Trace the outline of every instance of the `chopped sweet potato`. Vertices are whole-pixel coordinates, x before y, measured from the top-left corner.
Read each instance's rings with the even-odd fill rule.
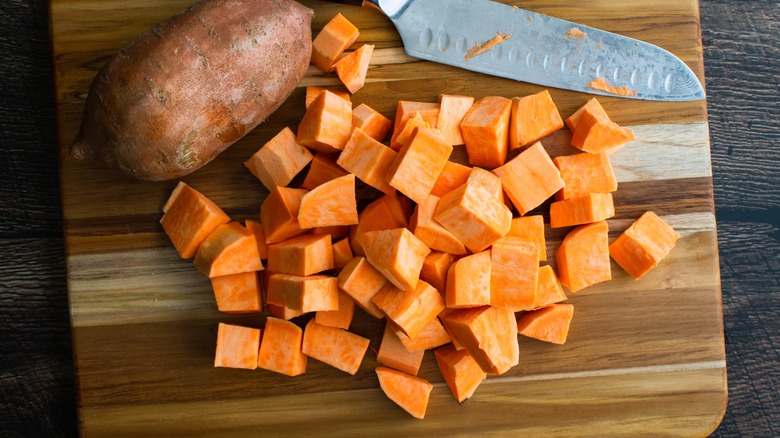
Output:
[[[444,252],[438,251],[431,251],[424,261],[420,273],[420,279],[430,284],[439,291],[442,296],[446,294],[447,275],[450,267],[456,258],[454,255]]]
[[[478,181],[471,181],[464,184],[459,188],[443,196],[439,201],[434,218],[457,238],[472,252],[478,252],[483,250],[505,235],[510,230],[512,214],[510,210],[488,193]]]
[[[465,255],[467,252],[465,246],[456,237],[433,218],[439,203],[439,198],[435,196],[431,195],[423,202],[418,204],[410,220],[409,227],[414,234],[418,238],[432,250],[442,251],[454,255]]]
[[[334,66],[339,78],[349,91],[354,94],[364,86],[367,73],[371,57],[375,46],[369,44],[365,44],[355,51],[344,56],[337,61]]]
[[[355,375],[359,369],[369,345],[369,340],[358,335],[339,328],[319,324],[312,319],[306,326],[303,336],[302,351],[305,355],[323,362],[349,374]]]
[[[409,119],[404,124],[400,131],[395,137],[395,142],[393,145],[392,149],[399,151],[407,143],[415,129],[420,128],[431,129],[438,133],[438,130],[430,125],[425,119],[423,119],[419,111],[415,111]]]
[[[582,115],[576,129],[573,134],[571,142],[572,146],[589,153],[598,153],[603,152],[621,145],[636,138],[633,132],[604,117],[585,110]]]
[[[441,322],[438,318],[434,317],[429,322],[419,334],[413,338],[408,337],[399,329],[397,334],[403,345],[410,351],[424,351],[429,349],[433,349],[446,344],[451,343],[451,338]]]
[[[519,347],[517,337],[517,325],[513,311],[507,307],[500,307],[485,306],[456,310],[446,316],[449,325],[455,336],[479,365],[482,370],[489,374],[503,374],[519,363]]]
[[[218,329],[214,367],[224,367],[248,369],[253,370],[257,368],[257,361],[262,330],[254,328],[238,326],[229,324],[219,323]]]
[[[259,277],[256,271],[240,273],[211,278],[212,290],[213,288],[218,310],[221,312],[230,314],[261,313],[263,309],[262,297]]]
[[[273,317],[267,317],[257,360],[257,367],[263,369],[291,376],[295,376],[305,373],[306,369],[307,356],[302,351],[302,344],[303,332],[301,328],[291,322]]]
[[[233,274],[262,270],[263,266],[259,255],[255,236],[239,223],[231,222],[219,226],[201,243],[192,261],[199,271],[210,278]]]
[[[471,397],[478,387],[485,379],[487,375],[480,367],[478,363],[471,357],[467,350],[459,350],[453,345],[448,345],[434,350],[434,354],[436,361],[444,379],[456,400],[460,403]]]
[[[512,104],[509,134],[510,150],[518,149],[536,142],[562,128],[564,123],[552,98],[549,91],[545,90],[538,93],[520,98],[516,97],[512,99]]]
[[[346,49],[355,42],[359,34],[359,30],[341,14],[337,13],[322,29],[312,41],[312,46],[311,63],[318,67],[325,72],[329,72],[335,63]]]
[[[298,214],[298,220],[300,228],[307,228],[329,226],[353,225],[358,223],[357,201],[355,195],[355,174],[349,174],[342,177],[336,178],[320,185],[307,193],[302,197]]]
[[[466,183],[471,173],[472,168],[452,161],[447,161],[435,183],[431,191],[431,194],[440,198],[446,194]]]
[[[346,293],[362,308],[368,313],[376,318],[380,318],[384,317],[384,312],[377,307],[371,300],[385,285],[388,281],[381,272],[377,271],[364,257],[355,257],[342,269],[338,276],[338,286],[340,290]]]
[[[450,266],[447,276],[445,300],[447,308],[456,308],[475,307],[489,305],[491,301],[491,274],[492,266],[490,249],[458,259]]]
[[[388,398],[398,405],[414,417],[420,419],[424,418],[428,403],[430,394],[433,387],[427,380],[414,376],[389,368],[380,366],[376,368],[376,371],[381,388]]]
[[[605,220],[615,215],[613,198],[611,193],[590,193],[585,195],[554,202],[550,205],[550,223],[552,228],[558,228],[586,224]]]
[[[509,125],[511,109],[511,100],[500,96],[489,96],[475,102],[465,115],[460,125],[468,155],[469,162],[473,165],[492,169],[505,163],[508,150]]]
[[[319,152],[332,153],[341,151],[348,140],[352,130],[352,105],[350,101],[344,99],[329,91],[325,90],[319,94],[307,109],[299,125],[296,139],[297,143]]]
[[[261,260],[266,260],[268,256],[268,252],[265,234],[261,222],[254,220],[247,219],[245,222],[245,227],[255,236],[258,248],[258,252]]]
[[[470,96],[451,95],[447,94],[441,94],[438,99],[440,107],[439,117],[437,123],[437,128],[448,143],[454,146],[466,144],[461,132],[460,124],[465,115],[474,103],[474,98]]]
[[[260,211],[261,221],[267,244],[276,243],[304,233],[306,230],[301,228],[298,219],[299,212],[302,198],[309,191],[305,189],[291,188],[278,186],[272,190],[262,203]]]
[[[333,269],[339,271],[345,267],[348,262],[354,258],[354,255],[350,246],[349,239],[345,237],[332,244],[333,262]]]
[[[277,243],[268,246],[268,269],[274,272],[302,276],[307,276],[325,271],[334,268],[334,262],[331,235],[305,234]]]
[[[411,351],[406,348],[392,327],[392,323],[388,321],[385,326],[384,332],[377,355],[377,362],[410,375],[417,376],[425,351],[423,350]]]
[[[536,309],[552,304],[558,303],[567,300],[567,298],[559,279],[553,268],[548,265],[539,267],[536,296],[533,307]]]
[[[165,232],[171,241],[181,258],[186,259],[192,258],[200,245],[218,226],[230,222],[230,217],[219,207],[215,203],[199,192],[183,182],[179,182],[171,194],[163,208],[164,213],[160,221]]]
[[[331,92],[344,99],[350,101],[351,99],[350,93],[342,91],[315,86],[307,86],[306,89],[305,104],[305,108],[308,109],[310,105],[317,97],[320,93],[326,90]]]
[[[609,246],[609,252],[612,258],[627,272],[634,278],[639,279],[666,257],[673,247],[680,236],[674,229],[654,213],[649,211],[641,216]]]
[[[380,197],[368,204],[360,213],[358,217],[358,225],[350,228],[350,239],[353,251],[357,255],[365,255],[362,245],[363,233],[371,231],[407,227],[408,223],[407,215],[399,198],[394,192]]]
[[[418,281],[415,288],[403,290],[397,288],[390,283],[386,284],[371,300],[378,308],[382,310],[390,321],[407,336],[413,339],[419,335],[426,327],[445,307],[444,300],[435,288],[423,281]]]
[[[520,214],[524,215],[540,205],[564,186],[564,181],[560,178],[560,173],[541,143],[537,142],[509,161],[504,165],[493,170],[500,178],[505,191]]]
[[[573,316],[574,306],[570,304],[554,304],[523,314],[517,321],[517,329],[519,334],[543,341],[558,344],[564,344],[567,338],[571,321]]]
[[[431,251],[428,247],[406,228],[396,228],[388,230],[372,231],[363,234],[362,244],[365,252],[366,259],[394,285],[403,290],[414,289],[417,285],[421,268],[425,258]]]
[[[561,283],[573,293],[586,287],[612,279],[608,241],[608,225],[606,220],[594,223],[580,226],[569,232],[556,252],[555,256],[556,264]]]
[[[397,107],[393,130],[390,145],[394,150],[399,150],[402,145],[397,141],[397,137],[401,132],[407,121],[417,112],[430,127],[434,128],[437,126],[440,107],[438,103],[419,102],[411,101],[399,101]]]
[[[500,307],[508,307],[514,311],[531,310],[534,306],[538,276],[539,256],[538,250],[534,243],[520,238],[510,237],[499,240],[493,245],[491,251],[491,259],[492,265],[490,277],[490,305]]]
[[[561,177],[565,184],[563,188],[556,193],[556,200],[562,200],[585,195],[589,193],[610,193],[617,190],[618,185],[608,154],[604,152],[598,154],[580,153],[572,155],[555,157],[553,161],[560,172]]]
[[[426,200],[446,163],[452,151],[452,146],[446,143],[440,136],[430,129],[422,129],[416,128],[409,139],[400,150],[387,170],[386,181],[393,187],[417,203],[421,203]]]
[[[286,127],[264,145],[243,164],[267,189],[271,190],[278,186],[287,186],[299,172],[312,161],[313,156],[309,150],[296,142],[296,136],[289,127]]]
[[[290,309],[304,313],[320,311],[338,310],[338,287],[336,278],[322,275],[315,275],[303,277],[285,274],[274,274],[269,277],[267,289],[267,303],[276,305],[284,306]]]
[[[604,109],[599,102],[596,97],[590,99],[574,113],[565,120],[565,123],[572,133],[574,132],[581,119],[582,115],[586,110],[597,116],[609,119],[609,117]]]
[[[313,156],[311,164],[301,187],[305,189],[311,190],[324,183],[339,177],[345,176],[349,173],[337,164],[338,154],[329,154],[318,152]]]
[[[369,136],[380,142],[385,140],[393,125],[392,121],[365,103],[362,103],[354,108],[352,114],[352,126],[353,130],[359,128]]]
[[[348,330],[354,316],[355,301],[346,293],[340,291],[338,294],[338,310],[322,311],[317,311],[314,320],[319,324]]]
[[[542,215],[533,215],[513,218],[510,230],[505,237],[514,237],[533,242],[539,251],[539,261],[546,261],[547,259],[544,219]]]
[[[370,136],[359,128],[355,128],[339,157],[337,163],[340,167],[352,173],[358,178],[367,184],[386,194],[396,192],[394,188],[387,182],[385,177],[397,154],[391,149]]]

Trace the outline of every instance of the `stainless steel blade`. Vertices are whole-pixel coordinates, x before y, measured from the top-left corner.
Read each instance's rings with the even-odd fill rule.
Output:
[[[668,51],[648,43],[583,25],[487,0],[370,0],[386,13],[399,31],[407,53],[411,56],[483,73],[546,86],[602,95],[616,96],[615,92],[609,92],[591,87],[592,81],[602,78],[607,84],[635,92],[633,96],[620,96],[634,99],[669,101],[687,101],[704,99],[705,93],[699,80],[687,65]],[[510,35],[507,40],[496,45],[482,54],[466,60],[468,50],[498,35]]]

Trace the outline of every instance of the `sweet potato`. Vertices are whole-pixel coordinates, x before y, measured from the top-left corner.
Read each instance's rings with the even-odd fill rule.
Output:
[[[466,350],[457,350],[453,344],[434,350],[435,358],[444,379],[456,400],[460,403],[471,397],[476,389],[486,378],[486,374]]]
[[[397,333],[403,345],[410,351],[424,351],[429,349],[433,349],[452,342],[451,338],[441,322],[437,317],[433,317],[428,323],[422,331],[418,335],[413,338],[408,337],[399,329]]]
[[[170,180],[189,174],[207,163],[263,121],[285,101],[306,73],[311,55],[311,10],[292,0],[268,1],[237,0],[233,1],[205,0],[149,29],[116,53],[101,69],[91,85],[80,130],[69,151],[74,158],[94,160],[141,180]]]
[[[557,168],[541,143],[537,142],[512,159],[502,166],[492,171],[500,177],[505,191],[520,214],[524,215],[541,204],[547,199],[564,187],[564,183]]]
[[[680,236],[673,228],[654,213],[649,210],[638,219],[609,246],[610,255],[620,266],[634,278],[639,279],[668,255]]]
[[[306,369],[307,357],[302,351],[302,345],[303,333],[302,329],[293,323],[272,317],[267,317],[257,361],[257,367],[263,369],[276,372],[290,376],[295,376],[305,373]]]
[[[342,269],[338,276],[337,283],[340,290],[346,293],[360,306],[368,313],[377,318],[382,318],[385,314],[371,300],[385,285],[388,281],[383,274],[378,271],[363,257],[355,257]]]
[[[163,209],[164,214],[160,220],[161,225],[181,257],[185,259],[193,257],[201,243],[206,239],[209,234],[219,226],[230,222],[230,217],[212,201],[202,194],[185,183],[179,182],[171,194]]]
[[[262,330],[254,328],[238,326],[229,324],[219,323],[214,364],[215,367],[221,367],[240,368],[253,370],[257,368],[257,361],[259,350]]]
[[[302,351],[305,355],[323,362],[349,374],[355,375],[359,368],[369,345],[369,339],[339,328],[320,324],[312,319],[306,326],[303,337],[302,346]]]
[[[455,337],[462,342],[466,349],[478,364],[482,370],[489,374],[502,374],[519,363],[519,347],[517,337],[517,325],[514,314],[510,308],[500,307],[484,306],[457,310],[447,315],[446,319]]]
[[[556,264],[561,283],[566,286],[573,293],[591,285],[612,279],[608,239],[608,225],[606,221],[601,221],[590,224],[580,226],[569,232],[557,250],[555,256]]]
[[[313,158],[311,152],[303,146],[296,143],[296,136],[289,127],[286,127],[270,140],[243,164],[267,189],[272,190],[277,186],[287,186],[292,180]]]
[[[377,362],[411,375],[416,376],[422,362],[425,351],[421,350],[411,351],[406,348],[392,327],[392,323],[388,321],[385,326],[384,332],[377,355]]]
[[[566,341],[571,321],[573,316],[574,306],[570,304],[553,304],[543,308],[523,314],[517,321],[518,333],[522,335],[543,341],[558,344],[564,344]]]
[[[434,386],[427,381],[427,380],[414,376],[389,368],[380,366],[376,368],[376,371],[381,388],[388,398],[405,410],[414,417],[420,419],[424,418],[428,403],[430,394]]]
[[[404,290],[398,289],[389,282],[370,300],[386,314],[387,318],[395,324],[402,333],[412,339],[418,336],[439,313],[445,306],[444,299],[435,288],[423,281],[418,281],[416,287]]]

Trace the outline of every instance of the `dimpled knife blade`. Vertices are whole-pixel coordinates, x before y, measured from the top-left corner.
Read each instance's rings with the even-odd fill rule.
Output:
[[[545,86],[596,94],[657,101],[689,101],[705,99],[705,93],[699,80],[687,65],[668,51],[645,42],[575,23],[488,0],[372,0],[366,1],[382,10],[391,20],[401,35],[407,55],[487,74]],[[507,38],[474,57],[467,56],[474,47],[482,45],[497,36]]]

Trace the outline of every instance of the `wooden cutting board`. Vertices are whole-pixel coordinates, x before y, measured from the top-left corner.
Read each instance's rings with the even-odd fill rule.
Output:
[[[659,103],[609,98],[600,99],[613,120],[634,129],[638,138],[612,157],[621,187],[615,195],[617,215],[608,221],[613,239],[646,209],[656,211],[682,234],[677,246],[661,265],[636,282],[613,263],[613,280],[569,296],[576,310],[568,342],[562,347],[520,337],[521,364],[506,375],[488,378],[470,400],[458,406],[446,386],[429,351],[419,374],[435,384],[425,421],[414,420],[381,394],[375,374],[375,352],[369,351],[358,374],[353,377],[310,359],[307,374],[293,378],[265,372],[212,368],[218,321],[262,325],[263,317],[233,317],[217,313],[209,282],[187,261],[180,260],[159,226],[160,208],[176,182],[136,182],[66,155],[78,128],[88,87],[97,70],[116,50],[146,28],[191,4],[193,0],[51,0],[51,23],[56,80],[60,166],[72,328],[79,397],[80,426],[85,436],[257,435],[500,435],[705,435],[717,426],[725,410],[727,394],[721,299],[706,107],[705,102]],[[315,11],[314,32],[340,11],[361,30],[359,43],[377,44],[366,86],[352,97],[355,105],[364,102],[392,118],[398,100],[435,101],[439,94],[523,96],[542,88],[407,58],[391,22],[372,9],[305,0]],[[697,0],[619,1],[530,0],[513,2],[525,8],[642,39],[668,49],[687,62],[704,81]],[[338,86],[337,79],[312,67],[296,92],[269,120],[204,168],[183,179],[222,206],[234,219],[257,218],[265,190],[241,163],[284,126],[295,128],[303,113],[304,88],[308,85]],[[588,99],[589,95],[552,89],[551,94],[565,118]],[[383,323],[359,313],[352,330],[372,339],[372,350],[377,349]],[[553,155],[571,152],[566,129],[542,141]],[[548,230],[548,254],[553,254],[565,232]]]

